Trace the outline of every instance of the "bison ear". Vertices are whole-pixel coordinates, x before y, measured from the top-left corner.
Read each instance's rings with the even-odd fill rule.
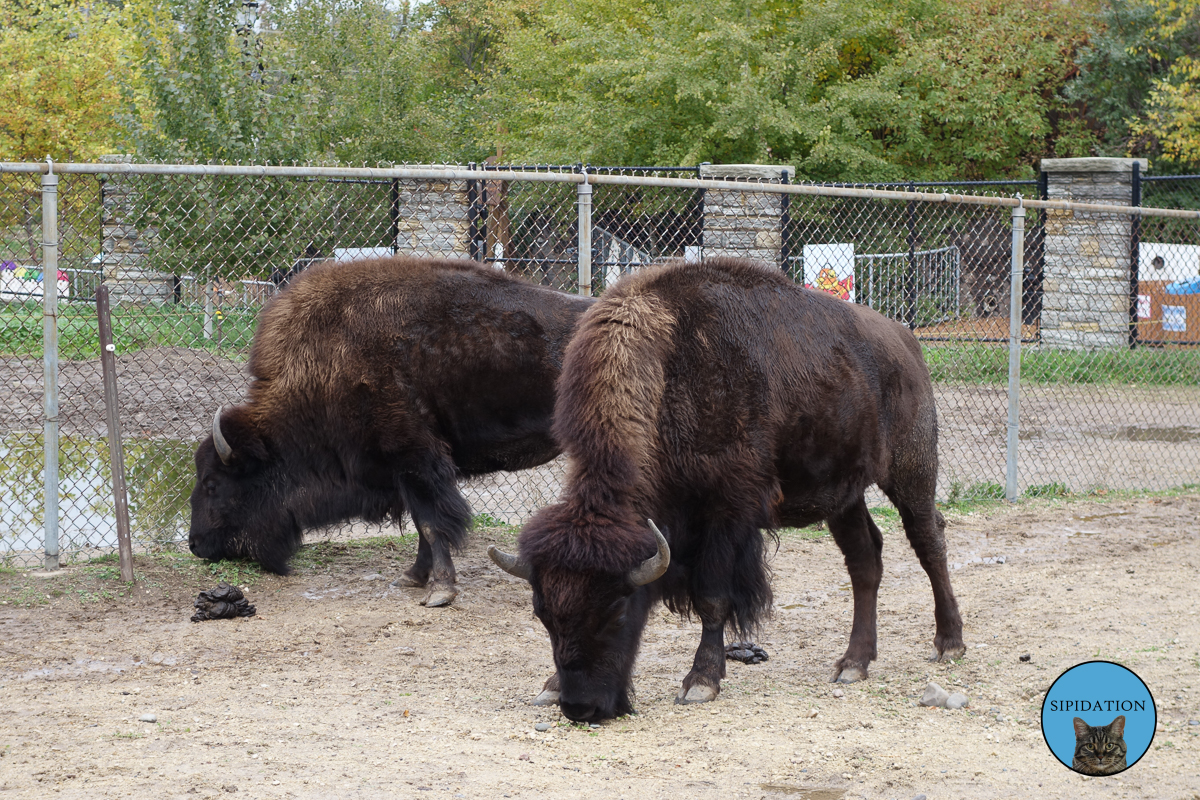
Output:
[[[225,465],[245,464],[251,461],[265,461],[268,455],[266,444],[258,432],[246,406],[235,406],[228,409],[218,411],[214,418],[212,434],[217,455]]]

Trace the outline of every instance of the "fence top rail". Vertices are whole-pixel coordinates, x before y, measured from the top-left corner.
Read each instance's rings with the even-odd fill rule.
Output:
[[[1188,175],[1165,175],[1153,176],[1139,175],[1139,180],[1145,182],[1159,182],[1182,181],[1193,181],[1200,180],[1200,174],[1190,174]]]
[[[487,180],[583,184],[637,185],[655,187],[850,198],[1039,209],[1200,220],[1200,211],[1108,204],[1077,203],[1065,201],[925,192],[870,189],[804,183],[786,184],[692,178],[652,177],[582,173],[563,173],[488,171]],[[481,171],[451,167],[417,167],[371,168],[294,166],[113,163],[109,164],[17,162],[0,162],[0,173],[26,173],[121,174],[325,178],[394,179],[418,179],[452,181],[481,180]]]

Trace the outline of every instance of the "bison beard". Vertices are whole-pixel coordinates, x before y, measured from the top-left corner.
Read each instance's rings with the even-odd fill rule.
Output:
[[[560,449],[549,434],[555,383],[574,323],[592,301],[531,284],[473,262],[398,257],[312,267],[298,276],[263,310],[248,360],[252,378],[247,402],[216,413],[211,434],[197,448],[189,543],[193,553],[206,559],[249,558],[276,573],[285,573],[307,530],[356,518],[374,522],[411,515],[420,534],[416,561],[396,583],[428,588],[423,603],[433,606],[451,603],[456,593],[452,551],[462,546],[472,514],[456,485],[460,477],[533,467],[556,457]]]
[[[919,346],[908,330],[870,310],[801,288],[767,265],[718,258],[695,265],[676,264],[646,271],[617,283],[583,318],[568,350],[558,389],[554,431],[571,460],[563,500],[538,512],[519,536],[520,557],[493,552],[496,563],[531,582],[534,611],[549,631],[557,670],[537,702],[558,701],[566,716],[583,722],[607,718],[630,711],[630,675],[650,607],[659,599],[681,615],[697,614],[704,627],[693,665],[675,700],[680,704],[715,700],[725,673],[724,630],[749,635],[772,604],[762,531],[825,521],[843,553],[853,587],[854,613],[849,646],[834,668],[834,681],[864,680],[876,652],[876,600],[882,572],[882,536],[867,510],[863,491],[875,482],[898,508],[908,538],[932,584],[936,627],[934,658],[955,658],[964,652],[959,611],[948,579],[942,518],[934,506],[937,430],[932,388]],[[660,522],[669,548],[669,569],[658,579],[640,586],[628,577],[655,546],[647,517]]]

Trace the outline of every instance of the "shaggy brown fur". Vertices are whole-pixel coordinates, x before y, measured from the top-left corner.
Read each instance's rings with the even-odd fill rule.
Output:
[[[358,517],[374,520],[410,513],[422,534],[416,563],[405,575],[411,585],[427,584],[442,603],[453,597],[454,570],[448,553],[462,544],[471,513],[455,484],[460,476],[532,467],[555,457],[560,449],[549,434],[556,382],[573,325],[592,301],[537,286],[470,261],[399,258],[318,265],[301,274],[263,311],[251,350],[249,400],[222,413],[220,426],[234,453],[228,465],[217,457],[211,435],[197,449],[197,484],[192,496],[191,548],[202,557],[242,556],[258,560],[267,569],[282,572],[307,529]]]
[[[540,511],[520,535],[520,559],[532,567],[534,606],[552,636],[564,713],[577,719],[603,718],[629,710],[628,678],[648,608],[658,598],[680,613],[698,613],[704,625],[703,639],[678,701],[691,702],[715,698],[724,669],[723,630],[750,631],[770,608],[771,591],[761,531],[825,520],[844,553],[854,588],[855,614],[849,647],[834,671],[838,680],[862,680],[875,653],[875,601],[881,573],[882,537],[866,509],[863,490],[876,482],[899,508],[908,536],[934,587],[938,658],[962,654],[961,623],[948,577],[941,517],[933,506],[936,471],[936,416],[929,376],[916,341],[907,329],[867,309],[798,287],[772,267],[739,260],[718,259],[649,270],[618,283],[583,318],[566,354],[553,427],[570,459],[570,479],[561,502]],[[656,550],[645,519],[655,519],[671,545],[671,567],[661,579],[637,591],[621,577]],[[621,619],[627,627],[615,632],[612,620]]]

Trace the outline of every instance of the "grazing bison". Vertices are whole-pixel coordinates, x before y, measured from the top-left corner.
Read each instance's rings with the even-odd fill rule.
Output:
[[[930,579],[935,600],[935,659],[963,654],[960,616],[947,572],[943,519],[934,504],[937,430],[931,381],[915,338],[902,326],[868,310],[795,285],[776,270],[751,262],[719,258],[696,265],[674,264],[625,278],[584,315],[569,347],[558,389],[554,431],[569,457],[568,484],[560,502],[543,509],[523,528],[517,557],[490,548],[494,562],[533,585],[533,610],[549,631],[557,670],[538,701],[558,699],[564,715],[585,722],[630,712],[629,679],[649,609],[658,599],[680,614],[697,613],[704,627],[699,646],[676,703],[714,700],[724,673],[724,629],[747,634],[770,608],[772,598],[761,530],[825,521],[845,557],[853,588],[854,614],[849,646],[835,666],[834,680],[863,680],[876,653],[876,599],[882,571],[882,537],[865,506],[864,489],[876,482],[899,510],[909,540]]]
[[[308,529],[357,518],[375,521],[410,513],[420,533],[417,560],[396,583],[430,588],[423,603],[432,606],[448,604],[456,594],[451,550],[462,546],[471,512],[455,483],[459,477],[537,466],[561,451],[549,433],[555,386],[567,341],[579,316],[593,301],[530,284],[472,262],[398,257],[310,267],[263,310],[248,362],[252,378],[247,402],[218,412],[211,433],[196,450],[196,483],[191,498],[190,549],[201,558],[246,557],[282,574]]]

